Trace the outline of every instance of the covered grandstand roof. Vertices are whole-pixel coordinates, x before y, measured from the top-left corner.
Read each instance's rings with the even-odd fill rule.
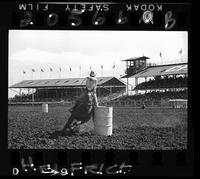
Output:
[[[146,77],[157,76],[172,75],[187,74],[188,72],[188,64],[186,63],[180,63],[178,64],[170,64],[166,65],[152,66],[148,67],[136,74],[130,77],[138,78],[139,77]]]
[[[10,88],[37,88],[54,87],[82,87],[85,85],[84,80],[86,78],[68,78],[64,79],[51,79],[33,80],[24,80],[9,87]],[[118,79],[114,77],[97,77],[98,82],[98,86],[117,86],[124,87],[125,85],[125,83]]]

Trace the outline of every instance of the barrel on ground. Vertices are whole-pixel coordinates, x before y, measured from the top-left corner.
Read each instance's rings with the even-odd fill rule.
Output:
[[[112,121],[113,117],[113,108],[111,107],[101,106],[97,106],[99,107],[95,107],[94,116],[94,130],[96,134],[101,135],[107,136],[112,135],[112,129],[113,127],[112,128],[113,119]]]

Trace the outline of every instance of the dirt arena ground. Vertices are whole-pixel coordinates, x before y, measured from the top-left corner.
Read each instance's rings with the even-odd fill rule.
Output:
[[[91,121],[81,126],[81,133],[71,136],[59,136],[55,138],[50,137],[49,133],[52,133],[57,130],[62,129],[67,119],[71,115],[68,111],[69,108],[65,106],[49,106],[49,113],[42,113],[41,106],[8,106],[8,148],[11,149],[104,149],[149,150],[160,150],[187,149],[187,109],[154,108],[139,109],[126,107],[124,108],[113,108],[113,136],[99,136],[94,133],[93,128],[93,122]]]

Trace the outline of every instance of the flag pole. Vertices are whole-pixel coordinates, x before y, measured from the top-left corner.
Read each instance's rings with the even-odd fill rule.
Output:
[[[24,80],[24,70],[23,73],[22,79],[23,78],[22,80]]]
[[[62,69],[60,67],[60,72],[59,75],[60,73],[59,77],[62,78]]]
[[[183,57],[183,53],[181,53],[182,64],[184,62]]]
[[[80,79],[81,77],[81,66],[79,67],[80,73]]]
[[[51,76],[52,68],[50,68],[49,78],[51,78]]]
[[[160,52],[160,58],[161,60],[160,65],[163,65],[162,52]]]
[[[181,54],[181,63],[183,63],[183,58],[182,47],[179,53]]]
[[[115,63],[113,66],[113,76],[114,78],[115,68]]]
[[[31,80],[33,80],[33,70],[31,73]]]
[[[103,65],[101,65],[101,78],[103,75]]]
[[[71,72],[72,70],[70,66],[69,75],[70,79],[71,77]]]

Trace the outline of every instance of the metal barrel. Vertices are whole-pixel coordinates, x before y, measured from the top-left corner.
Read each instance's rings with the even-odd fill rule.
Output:
[[[94,130],[96,134],[106,136],[112,135],[112,131],[113,125],[112,126],[113,120],[113,107],[99,106],[97,107],[95,107],[94,112]]]

